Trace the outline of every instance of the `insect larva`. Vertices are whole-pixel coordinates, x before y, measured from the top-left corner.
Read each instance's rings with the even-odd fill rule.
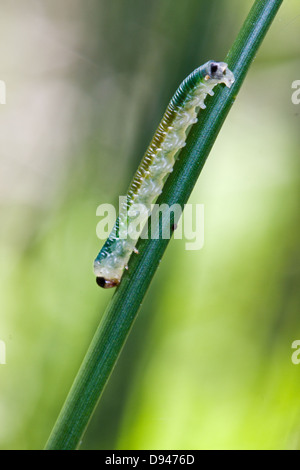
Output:
[[[135,246],[149,215],[151,206],[162,191],[165,180],[173,168],[177,154],[184,145],[190,128],[197,120],[198,109],[205,109],[204,101],[207,95],[213,95],[213,88],[218,84],[224,83],[229,89],[234,81],[234,75],[228,68],[227,63],[221,62],[209,61],[192,72],[180,85],[169,104],[154,136],[131,183],[127,195],[126,202],[121,209],[113,230],[102,248],[94,262],[94,271],[98,285],[105,288],[117,286],[120,282],[124,269],[127,269],[128,262],[132,252],[137,252]],[[140,229],[134,236],[130,236],[130,231],[126,231],[137,215],[135,210],[129,211],[137,204],[142,205],[146,209],[140,219]],[[128,236],[122,237],[120,233],[128,233]]]

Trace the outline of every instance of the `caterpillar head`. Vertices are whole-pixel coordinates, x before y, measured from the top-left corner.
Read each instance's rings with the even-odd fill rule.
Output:
[[[206,63],[205,68],[206,74],[204,78],[206,80],[212,80],[216,82],[217,83],[224,83],[229,89],[231,86],[234,82],[235,81],[233,73],[228,69],[228,65],[226,63],[222,62],[220,62],[210,61]]]

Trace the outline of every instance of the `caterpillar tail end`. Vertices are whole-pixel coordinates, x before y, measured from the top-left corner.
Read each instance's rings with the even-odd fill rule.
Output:
[[[115,279],[106,279],[103,277],[96,277],[96,282],[98,285],[99,286],[106,289],[115,287],[119,285],[120,281]]]
[[[101,260],[97,258],[94,262],[94,273],[96,277],[96,283],[101,287],[106,289],[115,287],[119,285],[122,273],[121,269],[114,269],[110,266],[106,264],[109,258],[105,257]]]

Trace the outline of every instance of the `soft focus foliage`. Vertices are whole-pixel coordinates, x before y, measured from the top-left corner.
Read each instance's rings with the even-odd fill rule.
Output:
[[[165,108],[180,81],[197,66],[210,59],[223,60],[253,1],[147,0],[34,1],[14,2],[3,0],[1,8],[1,77],[7,85],[7,105],[1,105],[0,203],[1,217],[0,250],[0,340],[6,342],[6,365],[0,365],[0,449],[42,449],[112,292],[97,288],[91,264],[102,243],[96,237],[96,207],[102,203],[117,203],[119,195],[124,194]],[[105,449],[300,448],[299,412],[300,367],[291,362],[293,340],[300,339],[299,158],[299,133],[300,105],[291,104],[292,82],[300,78],[299,1],[285,2],[258,55],[204,169],[190,202],[205,204],[205,244],[201,251],[185,251],[183,241],[173,239],[148,293],[131,334],[82,443],[82,449]]]

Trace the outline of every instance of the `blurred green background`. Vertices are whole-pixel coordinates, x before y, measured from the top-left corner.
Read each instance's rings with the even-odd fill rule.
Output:
[[[103,243],[96,238],[96,207],[102,203],[118,204],[118,196],[125,194],[129,183],[175,89],[186,75],[208,59],[223,60],[252,4],[252,0],[150,0],[65,0],[26,0],[17,2],[1,1],[0,79],[7,85],[7,104],[0,106],[0,199],[1,221],[0,246],[0,340],[6,344],[6,365],[0,365],[0,449],[38,449],[43,448],[112,292],[97,288],[92,270],[92,261]],[[300,339],[299,156],[300,105],[291,104],[292,82],[300,77],[300,1],[288,0],[283,5],[253,65],[189,201],[205,205],[205,244],[201,251],[185,251],[185,240],[172,241],[150,288],[133,329],[82,442],[82,449],[290,449],[300,448],[300,367],[291,362],[293,340]]]

